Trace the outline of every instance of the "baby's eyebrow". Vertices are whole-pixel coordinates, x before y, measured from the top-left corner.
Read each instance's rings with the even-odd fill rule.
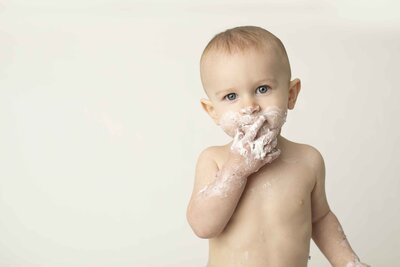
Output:
[[[268,83],[269,82],[273,83],[277,83],[277,80],[273,78],[268,78],[270,79],[263,79],[257,82],[257,84],[260,84],[264,82]]]

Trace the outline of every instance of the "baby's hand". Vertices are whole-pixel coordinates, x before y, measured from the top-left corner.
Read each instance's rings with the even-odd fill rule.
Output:
[[[347,263],[346,267],[371,267],[370,265],[357,261],[358,262],[353,262]]]
[[[277,141],[276,137],[278,132],[274,130],[267,132],[267,133],[256,138],[258,132],[266,120],[266,117],[262,115],[258,118],[256,122],[250,126],[247,132],[245,133],[238,129],[234,138],[231,148],[232,153],[231,154],[230,161],[236,165],[237,172],[242,175],[249,175],[256,172],[267,163],[270,163],[280,155],[280,150],[276,149]]]
[[[354,255],[354,260],[352,261],[347,263],[345,267],[371,267],[371,266],[365,263],[361,262],[358,256],[354,254],[353,257]]]

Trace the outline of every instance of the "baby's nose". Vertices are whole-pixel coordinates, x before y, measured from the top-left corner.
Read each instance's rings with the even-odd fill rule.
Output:
[[[240,111],[239,111],[241,115],[247,115],[251,114],[255,112],[259,112],[260,111],[260,107],[257,103],[256,105],[253,105],[240,109]]]

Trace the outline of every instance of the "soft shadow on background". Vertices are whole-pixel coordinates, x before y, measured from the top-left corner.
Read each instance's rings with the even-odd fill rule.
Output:
[[[399,4],[395,1],[265,1],[199,1],[189,4],[184,1],[75,0],[71,1],[31,0],[2,1],[0,8],[0,265],[29,267],[112,266],[181,267],[206,265],[207,241],[196,237],[186,221],[185,212],[192,188],[195,162],[200,151],[207,146],[228,143],[228,138],[201,109],[199,99],[205,96],[201,87],[198,64],[201,52],[213,35],[228,28],[241,25],[255,25],[263,27],[278,36],[286,46],[292,68],[293,78],[301,78],[302,88],[296,108],[289,113],[282,135],[293,141],[310,144],[319,149],[325,158],[327,195],[331,208],[338,217],[351,244],[362,260],[374,266],[396,266],[400,244],[400,181],[398,173],[400,146],[398,71],[400,58],[400,27]],[[310,267],[330,266],[312,241]]]

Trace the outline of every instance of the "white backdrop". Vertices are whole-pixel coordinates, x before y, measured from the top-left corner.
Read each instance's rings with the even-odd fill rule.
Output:
[[[292,77],[301,79],[302,87],[296,108],[290,112],[282,134],[290,140],[313,145],[324,155],[327,170],[326,187],[329,204],[338,217],[351,244],[361,259],[373,266],[395,266],[398,262],[398,248],[400,244],[400,183],[398,174],[400,143],[398,72],[400,56],[400,27],[399,4],[395,1],[321,1],[317,0],[255,1],[183,1],[75,0],[0,1],[0,267],[135,266],[171,266],[177,267],[204,266],[207,259],[207,240],[196,238],[185,219],[186,207],[192,190],[194,169],[198,153],[207,146],[228,143],[228,138],[201,109],[199,99],[205,96],[201,87],[198,64],[201,52],[213,35],[228,28],[241,25],[255,25],[263,27],[278,36],[285,44],[292,68]],[[328,266],[328,262],[312,242],[310,267]]]

